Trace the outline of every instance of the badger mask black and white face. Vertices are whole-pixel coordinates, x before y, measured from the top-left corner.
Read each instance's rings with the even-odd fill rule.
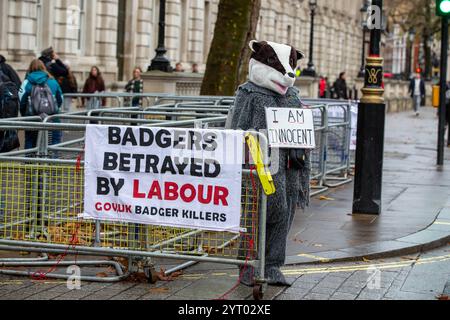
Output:
[[[273,91],[282,95],[285,95],[290,87],[294,85],[296,78],[296,68],[299,60],[304,58],[304,54],[301,52],[290,46],[266,41],[251,41],[249,45],[253,52],[251,57],[249,69],[249,80],[255,84]]]

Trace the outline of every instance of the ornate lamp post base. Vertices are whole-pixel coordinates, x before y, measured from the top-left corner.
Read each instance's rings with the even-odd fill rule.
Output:
[[[152,71],[157,70],[165,72],[172,72],[173,68],[171,67],[170,62],[165,55],[167,51],[163,48],[157,48],[156,50],[156,54],[155,58],[151,61],[151,65],[148,67],[148,71]]]
[[[171,67],[170,62],[165,55],[167,51],[165,48],[165,26],[166,4],[166,0],[160,0],[159,22],[158,45],[156,50],[156,55],[149,66],[148,71],[158,70],[165,72],[172,72],[173,68]]]
[[[316,72],[314,68],[315,67],[309,67],[303,70],[301,75],[303,76],[307,76],[314,77],[316,76]]]

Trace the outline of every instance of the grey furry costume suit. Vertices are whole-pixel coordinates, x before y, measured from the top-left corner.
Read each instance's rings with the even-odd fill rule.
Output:
[[[283,284],[284,278],[279,268],[285,264],[287,236],[291,227],[297,206],[304,208],[309,204],[310,176],[310,158],[308,152],[306,157],[305,166],[302,170],[288,168],[288,149],[279,149],[278,172],[273,175],[276,193],[268,197],[267,216],[266,259],[266,269],[265,276],[270,284]],[[298,108],[302,106],[298,95],[299,91],[295,88],[290,88],[285,96],[265,88],[258,86],[251,82],[247,82],[238,89],[231,125],[231,129],[241,129],[245,131],[253,129],[257,131],[267,129],[266,116],[266,109],[271,107],[282,108]],[[243,283],[250,285],[253,281],[248,279],[253,273],[252,269],[243,276]]]

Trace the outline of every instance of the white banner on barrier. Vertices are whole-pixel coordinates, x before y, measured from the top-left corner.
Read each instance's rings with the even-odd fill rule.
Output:
[[[312,109],[288,108],[266,108],[266,115],[268,130],[268,138],[270,147],[275,148],[287,148],[310,149],[316,148],[313,115]]]
[[[85,164],[85,186],[83,218],[177,227],[238,233],[240,229],[243,135],[242,131],[177,129],[89,125],[86,131]]]
[[[352,151],[356,150],[357,144],[357,126],[358,110],[358,106],[356,105],[352,105],[351,108],[351,129],[350,146],[350,150]]]

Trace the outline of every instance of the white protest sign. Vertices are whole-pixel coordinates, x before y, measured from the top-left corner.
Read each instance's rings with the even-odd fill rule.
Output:
[[[266,108],[266,115],[268,130],[269,145],[273,148],[286,148],[309,149],[313,149],[316,147],[315,140],[313,113],[311,109],[289,108]]]
[[[350,150],[356,150],[357,144],[357,126],[358,110],[358,106],[356,105],[352,105],[351,108],[351,131],[350,146]]]
[[[83,218],[197,229],[204,230],[240,232],[241,195],[243,143],[243,131],[174,129],[116,126],[88,125],[86,132],[85,161],[85,186]]]

